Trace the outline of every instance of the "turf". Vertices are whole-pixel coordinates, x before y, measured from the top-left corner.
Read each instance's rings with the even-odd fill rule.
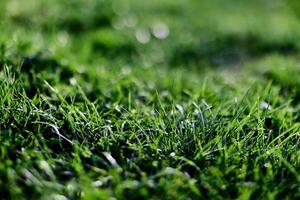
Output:
[[[0,199],[197,199],[300,199],[300,70],[299,63],[300,41],[300,4],[295,0],[254,1],[188,0],[143,1],[133,0],[84,0],[61,1],[57,0],[1,0],[0,7],[0,127]]]

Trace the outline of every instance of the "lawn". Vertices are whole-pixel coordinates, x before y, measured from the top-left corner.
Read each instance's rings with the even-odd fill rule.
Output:
[[[45,200],[102,199],[264,199],[300,199],[300,3],[296,0],[243,0],[153,0],[149,1],[127,0],[0,0],[0,199],[41,199]]]

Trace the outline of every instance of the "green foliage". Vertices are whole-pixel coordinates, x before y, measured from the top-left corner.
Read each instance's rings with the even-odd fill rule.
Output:
[[[295,1],[228,1],[210,0],[205,1],[187,0],[146,1],[128,0],[100,1],[23,0],[2,0],[0,7],[0,67],[0,198],[7,199],[235,199],[300,199],[300,134],[300,93],[299,49],[300,33],[297,28],[300,22]]]

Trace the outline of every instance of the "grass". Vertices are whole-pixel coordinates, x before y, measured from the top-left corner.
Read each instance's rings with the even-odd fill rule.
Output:
[[[70,1],[2,0],[0,7],[0,46],[0,199],[54,199],[59,200],[74,199],[300,199],[300,83],[299,52],[300,48],[299,15],[299,6],[296,1],[233,1],[161,1],[155,0],[147,2],[118,0],[112,1],[74,0]]]

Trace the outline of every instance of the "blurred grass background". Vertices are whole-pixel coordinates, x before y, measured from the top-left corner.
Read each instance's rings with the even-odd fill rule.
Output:
[[[83,1],[78,0],[64,1],[49,1],[45,0],[37,1],[26,0],[22,1],[13,0],[9,1],[3,0],[1,4],[1,25],[2,29],[1,40],[5,42],[8,49],[13,43],[17,43],[18,48],[12,51],[34,52],[46,48],[58,56],[62,56],[69,53],[79,59],[95,61],[95,58],[106,62],[108,56],[132,61],[142,61],[143,65],[150,65],[161,64],[169,66],[184,66],[197,64],[222,66],[223,65],[236,65],[246,59],[250,59],[272,53],[285,54],[295,54],[299,49],[300,34],[299,25],[299,3],[293,0],[285,1],[278,0],[230,1],[213,0],[209,1],[180,0],[176,1],[169,0],[145,2],[132,0],[100,1],[91,0]]]

